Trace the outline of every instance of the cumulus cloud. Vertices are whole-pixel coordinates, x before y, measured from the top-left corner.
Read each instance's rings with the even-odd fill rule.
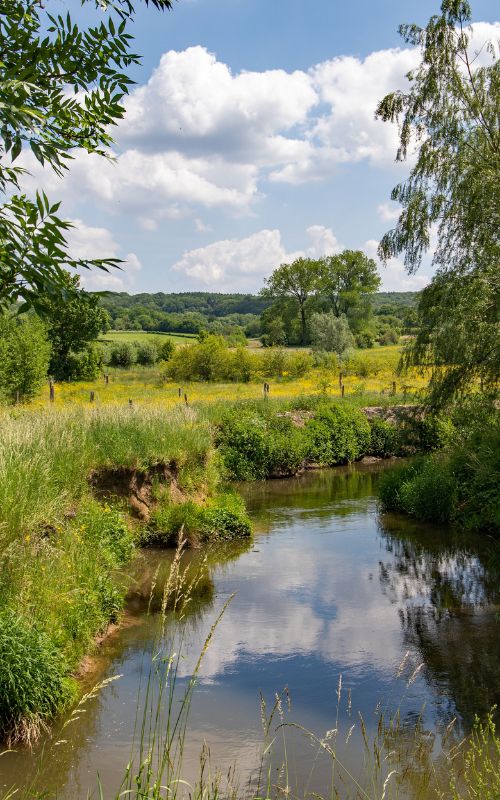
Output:
[[[289,262],[301,256],[315,258],[340,252],[342,248],[331,229],[318,225],[312,225],[306,231],[310,244],[302,250],[287,253],[279,230],[263,230],[242,239],[221,240],[202,247],[185,252],[182,258],[173,265],[173,269],[182,273],[196,284],[203,283],[219,291],[234,289],[253,291],[261,288],[265,277],[269,276],[272,271],[282,263]]]
[[[376,51],[363,58],[341,55],[302,71],[269,70],[260,72],[236,72],[201,45],[178,51],[164,53],[146,85],[137,87],[126,100],[126,114],[115,130],[115,164],[78,152],[62,188],[67,200],[77,207],[82,199],[100,203],[104,208],[132,213],[144,229],[153,231],[161,219],[189,213],[198,217],[200,208],[221,209],[237,215],[249,212],[264,190],[267,181],[295,184],[324,180],[341,164],[361,162],[384,167],[394,162],[397,145],[397,127],[374,119],[377,103],[386,92],[407,86],[406,73],[418,63],[420,55],[417,49],[397,48]],[[485,41],[499,35],[500,24],[477,23],[471,50],[479,50]],[[25,165],[35,170],[36,185],[50,186],[55,178],[42,170],[30,155]],[[477,59],[478,64],[488,57],[483,47]]]
[[[381,220],[385,222],[392,222],[397,221],[399,217],[401,212],[401,208],[394,203],[384,203],[378,205],[377,210],[378,215]]]
[[[121,270],[112,269],[108,272],[96,269],[80,271],[81,283],[84,288],[90,291],[110,290],[117,291],[125,291],[132,288],[137,274],[143,267],[135,252],[130,252],[123,256],[120,252],[120,247],[109,230],[105,228],[88,226],[80,219],[71,220],[73,226],[67,233],[68,248],[71,257],[77,259],[120,258],[125,262],[121,266]]]

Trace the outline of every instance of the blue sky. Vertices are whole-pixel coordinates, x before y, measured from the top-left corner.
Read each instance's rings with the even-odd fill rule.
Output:
[[[346,247],[363,249],[375,257],[378,239],[393,223],[398,210],[390,201],[391,186],[403,179],[409,167],[394,164],[397,131],[373,119],[376,102],[388,91],[405,86],[405,73],[418,62],[418,54],[403,46],[396,29],[401,22],[425,23],[438,9],[438,0],[388,0],[339,2],[330,0],[179,0],[170,14],[141,9],[134,25],[135,47],[144,61],[132,74],[137,83],[128,100],[126,118],[115,131],[115,165],[79,153],[64,181],[33,168],[33,182],[42,183],[52,197],[62,197],[65,215],[76,222],[70,242],[75,256],[93,257],[117,256],[128,259],[124,271],[110,276],[85,277],[87,288],[129,291],[257,291],[275,266],[298,255],[320,256]],[[474,5],[475,45],[500,34],[498,2],[479,0]],[[407,276],[400,261],[381,267],[384,288],[394,290],[420,289],[430,278],[428,266],[415,276]]]

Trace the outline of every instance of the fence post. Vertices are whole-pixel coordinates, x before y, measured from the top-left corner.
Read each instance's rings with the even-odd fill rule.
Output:
[[[345,386],[346,385],[342,384],[341,389],[342,394],[342,398],[344,398],[345,392]]]
[[[185,405],[188,406],[189,404],[188,405],[188,400],[187,393],[184,393],[184,397]]]
[[[393,381],[392,388],[393,393],[395,396],[396,392],[396,381]]]
[[[52,380],[50,380],[49,383],[49,397],[51,402],[54,402],[55,398],[55,388],[54,384]]]
[[[129,406],[132,406],[133,404],[133,403],[132,399],[129,399],[128,402]]]
[[[178,395],[180,399],[182,395],[182,390],[179,386],[178,391]]]
[[[107,374],[104,375],[105,383],[107,386],[109,383],[109,375]]]
[[[94,403],[95,395],[94,391],[90,391],[90,400],[91,404],[93,401]]]
[[[339,388],[342,388],[343,382],[343,374],[340,370],[339,375]]]

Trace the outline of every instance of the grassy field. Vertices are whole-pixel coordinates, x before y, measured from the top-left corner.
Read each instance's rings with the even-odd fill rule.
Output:
[[[58,383],[55,388],[55,407],[89,404],[92,391],[95,405],[126,405],[131,399],[133,404],[162,406],[171,409],[180,403],[184,404],[184,393],[188,398],[189,404],[201,402],[217,402],[226,400],[255,399],[262,397],[264,380],[245,383],[186,383],[182,385],[163,379],[162,367],[136,367],[132,369],[106,368],[106,372],[109,376],[109,384],[105,383],[104,376],[93,382]],[[425,378],[415,374],[401,378],[397,377],[396,370],[400,355],[400,346],[390,346],[364,350],[356,350],[342,368],[345,396],[362,400],[365,395],[369,403],[382,402],[392,396],[395,381],[397,400],[410,401],[426,384]],[[339,381],[339,370],[316,368],[310,370],[305,376],[295,379],[288,378],[266,379],[270,386],[270,396],[276,398],[287,398],[322,393],[333,398],[341,396]],[[35,409],[49,405],[49,390],[47,385],[29,407]]]
[[[137,343],[141,344],[147,342],[161,344],[167,339],[171,340],[176,344],[185,344],[197,337],[193,334],[184,334],[138,331],[110,331],[101,336],[99,342],[114,344],[119,343]]]

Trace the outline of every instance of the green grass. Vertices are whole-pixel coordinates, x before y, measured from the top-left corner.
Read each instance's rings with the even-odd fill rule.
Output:
[[[125,468],[145,471],[158,463],[171,465],[175,471],[177,490],[185,496],[210,497],[214,492],[217,479],[209,425],[182,409],[167,416],[161,409],[87,409],[59,412],[55,410],[34,414],[22,410],[3,415],[0,439],[0,618],[0,637],[5,645],[0,654],[0,737],[28,742],[35,739],[46,721],[66,700],[67,679],[93,645],[94,637],[120,615],[128,579],[120,572],[134,552],[134,534],[126,509],[95,499],[88,478],[94,470]],[[18,651],[18,643],[31,642],[37,678],[33,681],[29,661],[20,659]],[[5,638],[10,628],[12,640]]]
[[[141,344],[145,342],[150,342],[160,344],[165,341],[166,338],[171,340],[176,344],[185,344],[197,339],[195,334],[166,333],[158,332],[134,331],[110,331],[100,336],[99,341],[110,343],[136,343]]]

